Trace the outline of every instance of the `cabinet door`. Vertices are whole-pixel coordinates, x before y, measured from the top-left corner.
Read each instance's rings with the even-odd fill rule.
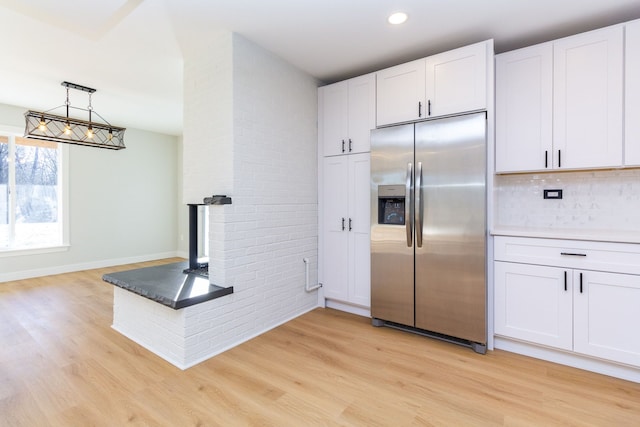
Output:
[[[376,127],[376,101],[375,97],[376,91],[375,80],[375,73],[348,80],[348,152],[353,153],[361,153],[370,151],[370,131]]]
[[[571,279],[572,271],[560,268],[503,262],[495,262],[495,333],[501,335],[562,349],[571,350],[573,329]]]
[[[376,92],[377,126],[416,120],[425,117],[425,107],[424,103],[425,91],[425,60],[421,59],[379,71],[376,75],[377,94]]]
[[[469,111],[485,109],[487,97],[487,50],[488,42],[481,42],[439,54],[426,58],[426,99],[427,103],[426,114],[431,117],[439,116]]]
[[[336,155],[346,152],[348,133],[348,86],[347,82],[341,82],[319,88],[322,100],[321,106],[322,112],[321,126],[322,133],[323,155],[326,156]]]
[[[589,271],[574,271],[574,326],[574,351],[631,365],[640,366],[640,303],[640,276]]]
[[[349,220],[348,224],[349,238],[349,302],[370,308],[370,172],[370,153],[349,155]]]
[[[551,167],[552,141],[553,87],[553,43],[545,43],[496,56],[496,172],[511,172],[541,170]]]
[[[348,156],[336,156],[324,158],[322,203],[323,223],[323,287],[325,297],[346,301],[348,296],[348,234],[346,230],[348,218]]]
[[[614,26],[562,39],[554,43],[554,123],[553,127],[554,149],[553,163],[556,168],[573,168],[614,167],[622,165],[622,142],[623,74],[623,26]]]
[[[625,52],[625,158],[624,164],[628,166],[636,166],[640,165],[640,19],[627,24],[625,29],[626,33]]]

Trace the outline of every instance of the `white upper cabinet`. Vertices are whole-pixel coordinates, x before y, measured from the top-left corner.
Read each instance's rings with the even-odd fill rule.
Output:
[[[374,73],[348,80],[348,95],[349,100],[348,113],[348,135],[349,143],[347,147],[347,152],[352,153],[362,153],[370,151],[370,131],[376,127],[376,77]]]
[[[487,58],[493,55],[493,42],[488,40],[386,69],[377,73],[377,125],[381,126],[477,110],[485,109],[487,104]]]
[[[627,166],[640,166],[640,19],[626,24],[625,31],[626,31],[625,70],[625,157],[624,164]]]
[[[377,73],[377,122],[378,126],[417,120],[425,117],[425,59],[421,59],[382,70]]]
[[[323,146],[323,155],[327,156],[352,153],[366,152],[370,150],[369,136],[370,130],[375,128],[375,89],[375,74],[370,74],[319,88],[320,109],[321,117],[320,125],[322,134],[321,139]]]
[[[496,172],[500,173],[533,171],[619,167],[623,165],[623,26],[617,25],[502,54],[496,57]]]
[[[321,124],[323,151],[324,156],[341,154],[348,134],[348,83],[345,81],[337,83],[319,88],[321,103],[320,108],[322,116]]]
[[[496,56],[496,166],[496,172],[509,172],[535,170],[551,167],[550,157],[552,150],[553,56],[553,43],[546,43],[521,49]]]
[[[489,42],[482,42],[456,49],[426,58],[426,117],[434,117],[453,114],[461,112],[486,109],[487,101],[487,58]]]
[[[554,44],[554,114],[553,135],[554,141],[553,164],[555,168],[568,169],[606,167],[618,167],[622,165],[623,85],[623,26],[614,26],[558,40]]]

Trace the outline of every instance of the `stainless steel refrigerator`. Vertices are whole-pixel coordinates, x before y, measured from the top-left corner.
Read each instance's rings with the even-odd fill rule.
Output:
[[[401,327],[469,345],[477,352],[485,353],[487,340],[486,323],[486,114],[482,112],[372,130],[371,135],[371,312],[373,324]]]

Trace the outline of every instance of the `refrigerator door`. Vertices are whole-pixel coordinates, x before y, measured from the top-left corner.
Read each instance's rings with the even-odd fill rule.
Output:
[[[414,273],[413,269],[414,255],[413,242],[414,238],[412,196],[413,198],[414,124],[379,129],[371,131],[371,317],[407,325],[414,326]]]
[[[416,124],[416,216],[417,230],[415,256],[415,293],[416,327],[484,344],[486,340],[486,286],[485,271],[486,247],[485,243],[486,229],[485,187],[486,179],[486,117],[485,112],[424,122]]]

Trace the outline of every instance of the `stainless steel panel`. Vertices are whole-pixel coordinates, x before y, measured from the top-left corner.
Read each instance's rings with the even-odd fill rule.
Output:
[[[486,291],[485,276],[486,254],[485,244],[486,228],[485,186],[486,180],[486,113],[468,115],[431,121],[416,124],[416,162],[422,162],[423,177],[420,188],[415,189],[422,194],[418,214],[422,220],[422,247],[417,247],[415,253],[415,293],[416,327],[481,343],[486,343]]]
[[[407,238],[406,223],[411,220],[411,212],[405,216],[405,225],[378,224],[378,185],[394,185],[405,186],[407,181],[407,169],[414,161],[414,124],[398,126],[371,131],[371,311],[372,317],[408,325],[414,325],[414,278],[413,273],[414,251],[413,246],[407,246]]]

